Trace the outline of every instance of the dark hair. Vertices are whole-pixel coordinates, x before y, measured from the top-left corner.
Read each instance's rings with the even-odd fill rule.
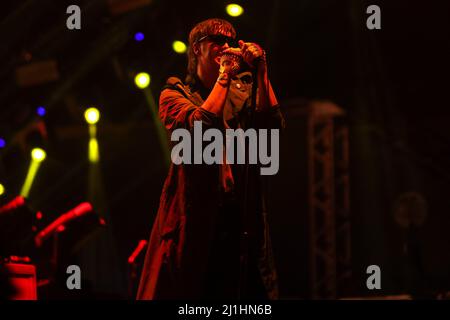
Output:
[[[193,46],[199,39],[207,35],[211,35],[221,33],[231,33],[232,38],[236,37],[236,31],[231,23],[223,19],[216,18],[212,18],[201,22],[195,25],[190,32],[189,37],[188,60],[187,74],[186,78],[186,82],[190,82],[193,80],[196,73],[197,65],[197,58],[194,52]]]

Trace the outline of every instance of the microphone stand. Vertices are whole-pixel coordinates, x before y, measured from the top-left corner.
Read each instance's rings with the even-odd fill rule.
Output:
[[[238,299],[245,298],[247,293],[248,268],[249,252],[249,234],[248,230],[249,218],[249,208],[250,178],[251,176],[249,163],[249,150],[244,138],[244,147],[246,159],[244,165],[244,175],[243,182],[244,186],[243,197],[243,207],[241,221],[240,257],[239,283],[238,290]],[[246,129],[254,127],[255,123],[256,98],[258,83],[257,79],[258,71],[258,65],[259,61],[255,61],[255,67],[252,71],[252,89],[251,102],[250,106],[247,110]]]

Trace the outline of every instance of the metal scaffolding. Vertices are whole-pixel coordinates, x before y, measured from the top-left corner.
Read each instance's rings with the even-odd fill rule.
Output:
[[[314,102],[308,107],[307,118],[308,172],[308,210],[310,251],[309,256],[309,262],[311,297],[315,299],[333,299],[340,295],[340,288],[342,283],[349,280],[351,273],[350,264],[351,260],[349,206],[349,186],[348,129],[341,120],[344,114],[343,110],[330,102]]]

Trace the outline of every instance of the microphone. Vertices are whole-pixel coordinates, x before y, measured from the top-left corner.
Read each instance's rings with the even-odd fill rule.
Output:
[[[84,202],[79,205],[71,210],[63,214],[36,235],[34,240],[37,247],[40,247],[45,239],[58,230],[58,228],[71,221],[88,213],[92,211],[93,209],[91,204],[87,202]]]
[[[14,210],[24,205],[25,205],[25,198],[21,196],[17,196],[17,197],[13,199],[13,200],[6,204],[1,207],[0,208],[0,214],[6,213]]]
[[[221,57],[221,66],[228,67],[229,71],[232,75],[236,75],[240,70],[242,65],[243,59],[241,50],[238,48],[230,48],[223,52],[223,53]]]

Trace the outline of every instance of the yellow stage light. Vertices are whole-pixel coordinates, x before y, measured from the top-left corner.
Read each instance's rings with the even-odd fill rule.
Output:
[[[187,47],[185,43],[177,40],[178,41],[174,41],[172,45],[173,49],[176,53],[181,54],[185,53],[187,51]]]
[[[39,148],[34,148],[31,153],[32,159],[37,162],[42,162],[46,157],[46,152],[43,150]]]
[[[100,117],[100,113],[98,109],[94,108],[89,108],[85,111],[84,115],[87,122],[87,123],[92,124],[96,124],[99,120]]]
[[[137,74],[135,78],[135,83],[138,88],[143,89],[149,86],[150,82],[150,76],[148,73],[142,72],[138,74]]]
[[[92,163],[97,163],[99,160],[99,151],[98,142],[96,138],[90,138],[89,145],[89,161]]]
[[[226,6],[226,10],[227,14],[233,17],[237,17],[244,13],[243,7],[237,4],[230,4]]]
[[[21,190],[20,194],[24,197],[28,197],[30,190],[41,163],[45,160],[46,156],[46,155],[45,151],[39,148],[34,148],[31,153],[32,158],[26,178]]]

